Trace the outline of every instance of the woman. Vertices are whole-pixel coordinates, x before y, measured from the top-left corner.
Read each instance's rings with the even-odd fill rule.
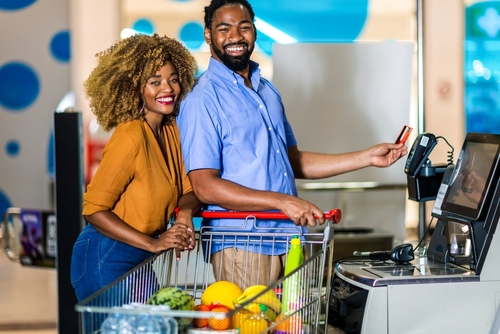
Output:
[[[192,215],[201,205],[195,196],[185,171],[180,149],[179,134],[175,120],[179,107],[179,103],[194,84],[197,67],[195,60],[182,44],[173,39],[155,34],[153,36],[137,35],[118,41],[108,49],[98,54],[98,63],[84,84],[85,92],[99,124],[107,131],[115,129],[103,152],[101,162],[84,195],[83,216],[88,223],[81,233],[73,248],[71,267],[71,281],[79,301],[112,282],[155,253],[169,249],[175,249],[178,260],[181,251],[194,248],[194,237]],[[176,206],[180,208],[172,228],[166,229],[167,221]]]

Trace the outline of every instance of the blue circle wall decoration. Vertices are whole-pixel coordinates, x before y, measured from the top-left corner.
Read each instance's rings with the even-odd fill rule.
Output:
[[[199,22],[192,21],[183,25],[180,31],[179,37],[182,42],[184,42],[189,49],[196,49],[200,48],[204,41],[204,28]]]
[[[29,6],[33,4],[37,0],[0,0],[0,9],[5,10],[17,10],[22,9]]]
[[[5,150],[6,150],[6,154],[13,157],[18,155],[20,151],[20,145],[18,141],[14,139],[12,139],[7,142]]]
[[[64,62],[68,62],[70,58],[70,36],[68,31],[61,31],[53,36],[50,43],[50,50],[52,55],[58,60]]]
[[[144,34],[150,35],[154,33],[154,27],[151,21],[143,18],[144,19],[139,19],[135,21],[132,27],[133,29],[139,33]]]
[[[19,62],[10,62],[0,67],[0,105],[4,106],[6,109],[15,110],[19,110],[25,108],[34,102],[38,97],[40,90],[40,85],[38,76],[30,66]]]

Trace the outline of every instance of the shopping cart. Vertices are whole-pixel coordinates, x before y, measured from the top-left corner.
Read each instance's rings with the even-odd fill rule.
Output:
[[[163,317],[172,317],[176,319],[231,318],[234,314],[271,290],[279,293],[282,289],[284,282],[299,278],[301,293],[300,305],[293,311],[271,323],[265,331],[271,333],[278,328],[294,334],[305,333],[326,333],[327,329],[329,294],[333,265],[333,224],[340,221],[341,213],[338,208],[325,213],[326,221],[324,231],[315,233],[303,233],[299,227],[293,227],[277,233],[258,227],[258,221],[265,220],[290,219],[281,212],[206,211],[199,212],[198,217],[216,219],[220,218],[243,219],[246,225],[253,224],[259,232],[249,232],[235,229],[234,232],[222,232],[213,227],[202,227],[196,234],[196,246],[193,251],[181,253],[181,258],[178,262],[172,250],[160,252],[136,267],[109,285],[96,292],[76,305],[75,309],[79,313],[80,333],[100,333],[101,324],[110,314],[118,312],[116,307],[120,307],[120,313],[138,316],[145,313]],[[210,261],[210,251],[206,247],[218,242],[223,242],[235,248],[258,251],[261,246],[281,245],[287,252],[293,235],[299,235],[305,252],[306,260],[294,271],[268,284],[266,289],[227,313],[221,312],[166,310],[125,307],[123,305],[145,304],[156,291],[165,287],[178,287],[189,293],[194,298],[196,306],[200,303],[203,292],[210,284],[216,281]],[[250,269],[260,275],[266,275],[270,273],[260,272],[258,263]],[[194,329],[185,329],[179,328],[172,333],[187,332]]]

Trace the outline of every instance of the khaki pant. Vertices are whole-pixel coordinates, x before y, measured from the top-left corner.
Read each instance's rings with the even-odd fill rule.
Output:
[[[233,282],[243,289],[253,285],[263,285],[268,286],[283,276],[286,254],[276,256],[266,255],[234,248],[227,248],[211,255],[211,262],[213,266],[213,271],[216,281],[224,280]]]

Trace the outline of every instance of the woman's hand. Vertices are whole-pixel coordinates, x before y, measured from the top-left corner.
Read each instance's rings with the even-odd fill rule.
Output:
[[[180,228],[184,228],[188,235],[185,240],[187,243],[187,248],[181,249],[183,248],[176,247],[176,257],[178,261],[180,258],[180,252],[184,250],[192,250],[195,246],[195,238],[193,222],[193,214],[197,212],[201,208],[201,203],[195,195],[193,191],[190,191],[179,198],[178,206],[180,209],[177,213],[172,229]]]
[[[180,257],[180,251],[194,249],[190,241],[191,237],[191,232],[189,228],[185,225],[181,224],[174,224],[174,225],[161,234],[158,238],[153,240],[153,254],[164,250],[171,249],[175,249],[177,259],[181,258]]]
[[[174,226],[183,225],[187,228],[189,235],[190,233],[190,238],[189,242],[193,249],[195,245],[195,238],[193,221],[192,212],[191,210],[182,210],[182,209],[178,211],[177,216],[174,223]]]

